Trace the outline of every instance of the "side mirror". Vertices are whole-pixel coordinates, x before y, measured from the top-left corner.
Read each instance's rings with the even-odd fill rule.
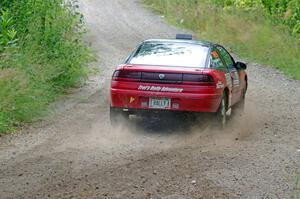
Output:
[[[247,69],[247,64],[242,62],[237,62],[236,65],[237,70],[238,69],[245,70]]]

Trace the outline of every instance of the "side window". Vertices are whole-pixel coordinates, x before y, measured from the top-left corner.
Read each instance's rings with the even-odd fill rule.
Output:
[[[235,68],[234,65],[235,65],[233,61],[231,56],[230,55],[223,47],[219,46],[217,48],[225,62],[228,68],[229,67],[230,69],[234,69]]]
[[[210,59],[210,68],[219,69],[226,69],[225,65],[224,64],[217,51],[216,50],[212,50],[211,52]]]

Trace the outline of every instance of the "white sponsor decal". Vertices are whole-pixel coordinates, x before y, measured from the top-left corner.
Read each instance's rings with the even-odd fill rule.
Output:
[[[138,88],[138,90],[149,91],[165,92],[183,92],[183,89],[181,88],[164,87],[156,86],[146,86],[140,85]]]
[[[231,76],[230,73],[226,73],[225,75],[227,84],[229,87],[233,87],[232,86]]]
[[[225,88],[224,87],[224,86],[223,82],[219,81],[218,82],[216,85],[216,88],[219,89]]]

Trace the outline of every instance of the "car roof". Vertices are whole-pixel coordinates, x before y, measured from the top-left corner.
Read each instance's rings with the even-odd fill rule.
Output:
[[[197,40],[190,40],[174,39],[148,39],[150,40],[146,40],[142,43],[152,42],[163,43],[184,43],[200,45],[205,46],[210,48],[215,46],[218,44],[209,41],[199,40],[201,41]]]

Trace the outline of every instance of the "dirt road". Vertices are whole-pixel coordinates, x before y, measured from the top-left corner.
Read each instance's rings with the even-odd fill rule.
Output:
[[[188,123],[168,121],[148,123],[136,121],[116,129],[111,129],[108,118],[108,97],[109,77],[115,65],[122,62],[126,55],[142,40],[150,38],[174,38],[175,33],[183,32],[167,25],[161,19],[145,9],[134,0],[82,0],[81,7],[85,15],[89,31],[87,40],[95,50],[98,56],[101,75],[89,81],[89,85],[74,93],[56,105],[52,116],[27,128],[16,134],[0,137],[0,199],[33,198],[161,198],[169,199],[202,198],[285,198],[300,197],[300,183],[296,181],[300,176],[300,82],[288,80],[281,74],[271,69],[251,64],[248,69],[250,86],[247,96],[247,106],[245,116],[236,115],[226,131],[215,131],[201,121],[192,127]]]

